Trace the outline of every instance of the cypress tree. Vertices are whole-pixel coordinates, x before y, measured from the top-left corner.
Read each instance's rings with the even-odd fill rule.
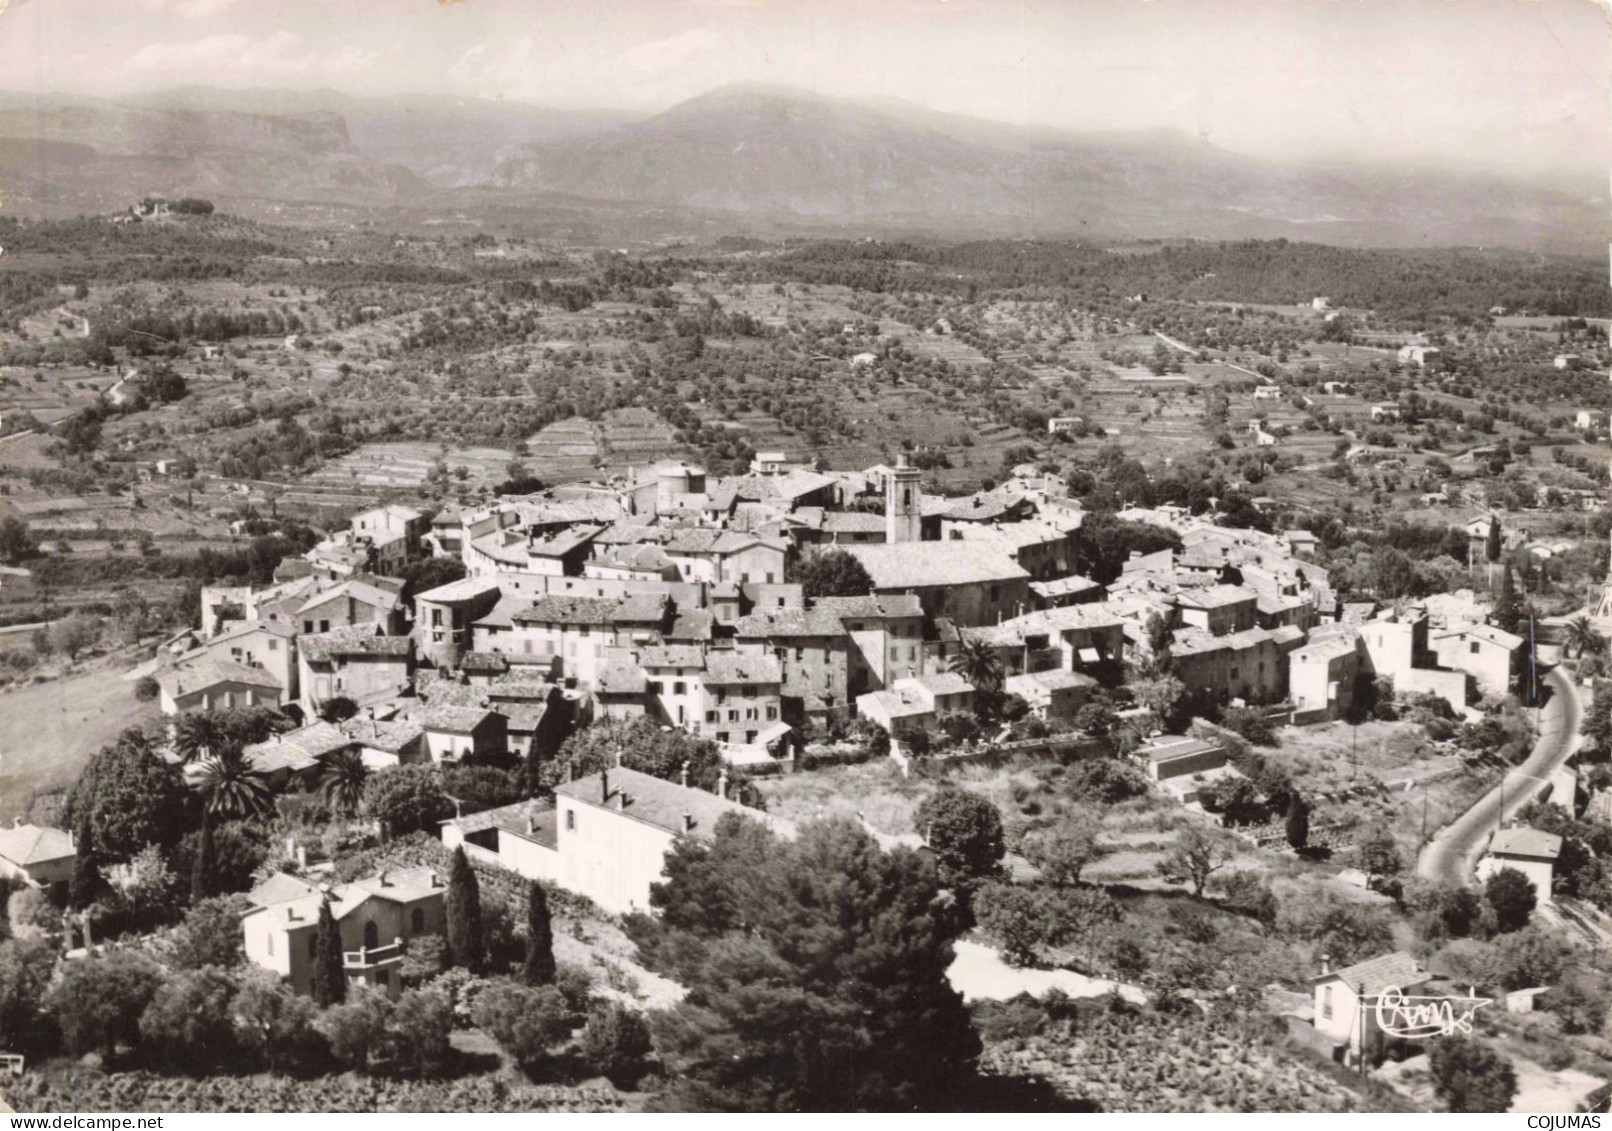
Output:
[[[315,962],[313,972],[312,991],[315,1002],[322,1007],[344,1002],[347,988],[341,937],[328,900],[322,900],[316,932]]]
[[[536,880],[530,882],[528,894],[528,938],[526,955],[522,970],[522,978],[529,986],[551,985],[555,981],[556,965],[553,950],[553,938],[551,917],[545,890]]]
[[[1502,551],[1501,528],[1497,516],[1491,515],[1486,537],[1485,552],[1487,561],[1491,563],[1498,561],[1501,556]]]
[[[1508,561],[1503,568],[1499,592],[1491,619],[1494,626],[1506,632],[1515,634],[1522,619],[1523,613],[1522,603],[1516,590],[1510,563]]]
[[[215,894],[215,850],[210,812],[204,809],[198,845],[191,878],[191,897],[194,904]]]
[[[447,944],[451,963],[465,968],[474,974],[484,971],[486,955],[478,882],[461,845],[455,852],[451,866],[446,898]]]
[[[1285,829],[1287,842],[1296,851],[1302,851],[1307,847],[1310,821],[1308,805],[1296,790],[1290,796]]]
[[[83,910],[99,899],[107,885],[96,862],[90,822],[86,816],[80,819],[75,835],[75,858],[69,885],[69,907],[74,910]]]

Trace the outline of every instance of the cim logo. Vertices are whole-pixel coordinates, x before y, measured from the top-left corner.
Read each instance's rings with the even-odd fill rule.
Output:
[[[1408,1040],[1419,1040],[1437,1036],[1470,1035],[1472,1031],[1472,1019],[1478,1009],[1492,1003],[1492,999],[1484,999],[1473,996],[1457,997],[1407,996],[1398,986],[1390,986],[1377,998],[1376,1017],[1378,1028],[1388,1036]]]

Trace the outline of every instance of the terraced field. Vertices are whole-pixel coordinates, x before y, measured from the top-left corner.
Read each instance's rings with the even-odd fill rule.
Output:
[[[595,472],[595,462],[600,453],[599,437],[594,424],[581,418],[575,417],[546,426],[526,441],[527,462],[532,474],[549,482],[561,482],[591,477]]]

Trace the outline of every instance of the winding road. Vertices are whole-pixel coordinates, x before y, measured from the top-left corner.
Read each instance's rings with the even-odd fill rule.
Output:
[[[1538,794],[1541,781],[1560,767],[1577,747],[1582,706],[1574,683],[1561,668],[1552,669],[1545,677],[1552,694],[1540,713],[1538,738],[1526,762],[1508,771],[1501,782],[1425,845],[1417,861],[1416,875],[1429,880],[1458,885],[1470,884],[1478,859],[1490,836],[1502,819],[1510,817]]]

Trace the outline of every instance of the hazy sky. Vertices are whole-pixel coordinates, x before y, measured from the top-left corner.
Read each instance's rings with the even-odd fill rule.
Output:
[[[1465,164],[1518,172],[1612,166],[1612,43],[1606,0],[709,0],[8,0],[0,1],[0,86],[108,94],[184,85],[332,87],[364,95],[410,91],[506,98],[562,107],[607,106],[654,112],[723,82],[762,80],[846,96],[894,96],[978,117],[1086,129],[1172,127],[1197,133],[1230,150],[1281,158],[1372,158]]]

